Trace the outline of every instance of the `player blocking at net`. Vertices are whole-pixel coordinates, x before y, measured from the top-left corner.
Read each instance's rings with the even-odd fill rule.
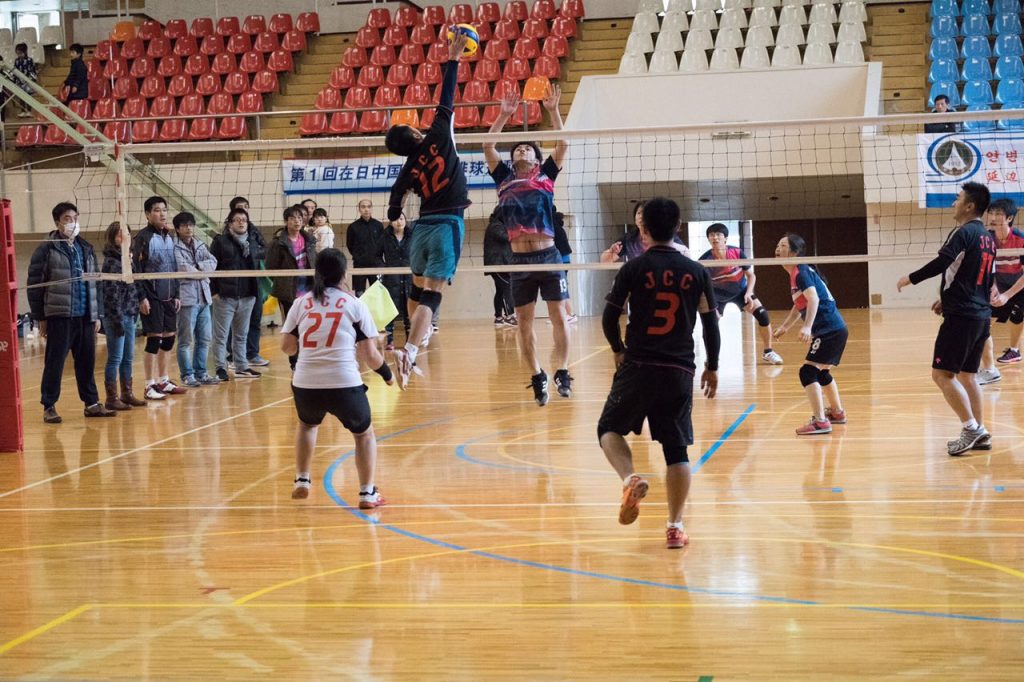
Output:
[[[692,400],[695,360],[693,333],[698,313],[701,317],[706,360],[700,383],[706,397],[713,398],[717,390],[717,371],[721,344],[712,278],[705,268],[672,247],[673,236],[680,224],[680,207],[671,199],[655,198],[645,204],[641,228],[652,246],[642,255],[626,263],[617,274],[603,314],[603,331],[615,356],[617,370],[597,427],[599,442],[607,458],[624,483],[618,522],[629,525],[638,517],[640,501],[646,496],[650,484],[635,472],[631,450],[624,436],[631,432],[641,433],[645,419],[649,423],[652,439],[661,443],[667,466],[666,481],[669,513],[665,545],[670,549],[682,548],[690,541],[683,527],[682,515],[691,480],[687,448],[693,443]],[[621,337],[619,321],[628,301],[629,313],[625,345]]]
[[[359,361],[374,369],[389,386],[394,383],[392,372],[377,344],[378,331],[366,304],[342,287],[347,268],[346,258],[338,249],[328,248],[321,252],[316,260],[312,291],[303,295],[294,302],[282,327],[281,347],[286,356],[295,356],[301,347],[292,378],[292,390],[298,418],[296,433],[296,472],[292,499],[307,499],[311,486],[311,463],[316,445],[318,429],[327,413],[334,415],[353,434],[355,441],[355,461],[360,485],[359,509],[373,509],[386,503],[374,483],[377,449],[370,408],[360,370]]]
[[[449,45],[449,58],[445,65],[441,93],[434,120],[426,135],[408,125],[393,126],[387,133],[384,143],[390,152],[407,158],[392,188],[388,210],[388,219],[395,222],[402,214],[406,197],[410,191],[421,197],[420,217],[414,224],[410,243],[409,258],[413,281],[408,298],[410,325],[410,334],[404,349],[394,351],[400,389],[406,389],[419,349],[431,331],[431,319],[441,304],[443,287],[455,274],[464,238],[463,210],[470,205],[465,175],[455,147],[453,121],[458,64],[469,39],[464,33],[453,33]]]

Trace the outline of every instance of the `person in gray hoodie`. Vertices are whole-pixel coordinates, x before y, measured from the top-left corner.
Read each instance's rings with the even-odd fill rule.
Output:
[[[211,309],[212,297],[209,278],[182,279],[179,286],[180,306],[177,319],[177,332],[178,340],[177,359],[183,385],[187,387],[218,384],[220,380],[208,374],[206,363],[212,335]],[[172,222],[176,231],[175,254],[178,272],[211,272],[217,268],[217,260],[203,242],[195,235],[196,221],[193,213],[183,212],[176,215]]]

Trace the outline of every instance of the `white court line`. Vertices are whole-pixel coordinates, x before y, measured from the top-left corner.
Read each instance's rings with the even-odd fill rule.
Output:
[[[135,448],[81,467],[76,468],[40,481],[35,482],[0,494],[0,499],[7,497],[98,466],[130,455],[192,434],[265,409],[273,407],[285,402],[293,400],[290,396],[247,411],[230,416],[212,423],[189,430],[140,447]]]

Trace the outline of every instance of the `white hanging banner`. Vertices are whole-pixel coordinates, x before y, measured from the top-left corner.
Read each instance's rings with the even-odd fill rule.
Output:
[[[283,185],[285,194],[314,194],[377,191],[389,191],[397,178],[403,165],[401,156],[387,155],[334,160],[314,160],[292,159],[282,161]],[[494,187],[494,183],[489,173],[483,152],[466,152],[458,154],[467,179],[468,188]]]
[[[963,133],[919,134],[917,140],[920,175],[920,190],[919,203],[922,208],[949,208],[956,198],[965,182],[977,182],[987,186],[994,198],[1010,198],[1019,204],[1024,202],[1024,133],[1013,131],[980,131]]]

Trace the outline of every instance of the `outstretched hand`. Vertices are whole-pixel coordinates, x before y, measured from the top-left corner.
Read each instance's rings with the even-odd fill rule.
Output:
[[[547,111],[552,112],[556,110],[560,103],[561,89],[559,85],[550,83],[547,95],[545,97],[542,101],[543,106]]]
[[[463,54],[468,41],[468,37],[466,34],[459,32],[455,32],[453,38],[449,44],[449,61],[459,61]]]
[[[501,99],[500,106],[500,112],[502,116],[507,117],[511,116],[519,106],[521,101],[521,98],[519,94],[514,92],[509,92]]]

